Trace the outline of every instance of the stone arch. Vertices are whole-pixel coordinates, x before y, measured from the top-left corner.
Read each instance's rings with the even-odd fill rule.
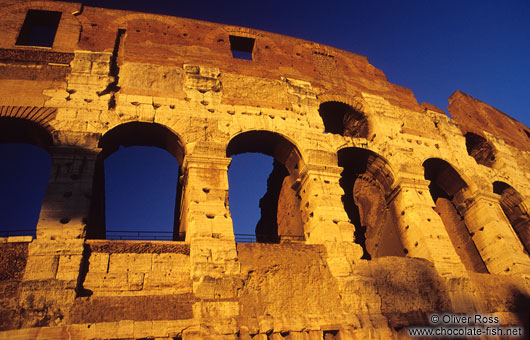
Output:
[[[116,17],[116,19],[112,21],[112,26],[123,27],[127,22],[137,20],[141,21],[145,21],[158,22],[163,24],[172,26],[179,25],[178,19],[174,17],[164,16],[146,13],[130,13],[125,15]]]
[[[341,175],[340,184],[344,191],[343,203],[348,216],[356,228],[355,237],[355,242],[361,245],[364,251],[363,258],[368,259],[384,256],[404,256],[403,248],[397,231],[396,224],[389,209],[386,199],[393,187],[395,178],[392,168],[384,158],[370,150],[352,147],[347,147],[338,151],[338,164],[344,169]]]
[[[241,133],[233,137],[227,145],[226,152],[227,157],[248,152],[261,153],[274,158],[273,169],[267,181],[267,192],[260,201],[261,218],[256,227],[256,241],[261,242],[278,242],[284,240],[300,240],[304,238],[304,229],[300,209],[300,199],[297,191],[300,181],[300,173],[305,167],[301,154],[297,146],[285,136],[278,133],[262,130],[254,130]],[[280,207],[291,207],[287,209],[280,209]]]
[[[109,130],[101,137],[98,145],[102,150],[96,162],[92,197],[90,218],[87,227],[87,238],[105,238],[106,229],[105,224],[105,190],[104,167],[104,159],[116,151],[122,146],[152,146],[165,150],[175,157],[180,167],[182,167],[185,154],[185,148],[181,138],[174,132],[167,127],[157,123],[135,122],[129,122],[117,126]],[[177,184],[173,238],[175,240],[179,239],[180,211],[180,207],[182,192],[182,182]],[[179,179],[180,177],[181,169],[179,169]]]
[[[21,106],[0,106],[0,118],[6,123],[10,120],[13,122],[19,121],[28,123],[19,123],[21,124],[31,125],[42,132],[38,134],[54,136],[53,135],[54,130],[49,123],[56,118],[57,112],[57,108],[49,107]],[[11,133],[8,131],[3,131],[2,135]],[[29,134],[33,136],[33,133]]]
[[[492,167],[495,162],[496,158],[496,150],[494,146],[485,138],[479,135],[472,132],[468,132],[464,135],[466,142],[466,147],[468,154],[476,160],[477,164],[484,165],[488,167]]]
[[[444,160],[439,158],[429,158],[423,162],[424,172],[425,179],[431,181],[430,187],[436,187],[436,195],[444,195],[452,197],[458,193],[469,188],[467,181],[465,181],[463,177],[451,164]]]
[[[367,138],[370,131],[369,123],[366,115],[364,112],[364,107],[362,99],[356,97],[350,98],[345,98],[332,95],[322,95],[318,97],[320,101],[319,112],[325,128],[325,132],[330,133],[338,134],[349,137]]]
[[[226,151],[227,157],[247,152],[256,152],[265,154],[274,158],[283,164],[287,169],[291,176],[297,176],[305,165],[303,158],[299,149],[292,139],[282,134],[265,130],[251,130],[242,132],[232,137],[227,146]]]
[[[527,254],[530,254],[530,218],[528,208],[524,200],[523,196],[507,183],[499,181],[495,181],[493,184],[493,191],[500,196],[499,203],[505,215],[521,241]]]
[[[186,153],[182,138],[177,133],[166,126],[157,123],[137,122],[129,122],[118,125],[107,131],[101,138],[98,145],[102,150],[103,157],[106,157],[117,150],[121,146],[130,146],[134,145],[153,146],[158,147],[167,151],[175,157],[181,165]]]
[[[464,219],[464,213],[460,203],[463,203],[465,193],[470,191],[468,184],[454,167],[446,161],[439,158],[430,158],[423,162],[424,172],[425,179],[430,181],[429,189],[432,198],[435,204],[434,210],[440,215],[449,236],[457,253],[460,257],[467,270],[484,273],[488,272],[484,263],[474,243]]]

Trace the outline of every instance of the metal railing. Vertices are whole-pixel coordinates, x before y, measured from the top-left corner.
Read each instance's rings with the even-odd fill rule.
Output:
[[[256,242],[256,235],[254,234],[234,234],[236,243],[252,243]]]
[[[22,236],[32,236],[34,239],[36,236],[36,230],[34,229],[18,229],[16,230],[0,230],[0,237]]]
[[[293,242],[301,242],[305,241],[305,235],[280,235],[260,234],[254,235],[256,234],[238,234],[234,234],[236,243],[257,243],[255,242],[264,243],[270,243]]]
[[[111,240],[151,240],[172,241],[174,233],[166,231],[144,231],[122,230],[106,230],[106,239]],[[305,235],[292,235],[242,234],[234,234],[236,243],[277,243],[294,241],[295,242],[305,241]],[[0,237],[21,236],[29,236],[36,237],[36,229],[20,229],[18,230],[0,230]],[[185,233],[180,233],[177,240],[185,240]]]
[[[120,230],[106,230],[106,239],[111,240],[158,240],[173,241],[173,232],[159,231],[142,231]]]

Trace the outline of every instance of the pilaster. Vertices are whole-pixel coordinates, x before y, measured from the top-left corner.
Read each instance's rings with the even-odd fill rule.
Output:
[[[339,183],[341,176],[342,168],[337,166],[323,166],[312,164],[306,164],[304,169],[301,172],[301,179],[298,190],[301,201],[302,213],[306,238],[309,243],[320,243],[326,241],[343,242],[353,242],[355,227],[350,222],[343,205],[341,198],[344,192]]]
[[[396,221],[399,234],[407,256],[427,259],[432,262],[437,271],[445,280],[454,311],[463,312],[473,312],[480,308],[475,300],[475,290],[472,285],[464,265],[455,250],[443,223],[440,217],[433,209],[434,205],[429,189],[429,181],[421,179],[409,178],[400,178],[396,187],[386,199]]]
[[[234,321],[239,313],[239,305],[236,297],[238,288],[242,284],[239,276],[240,270],[235,243],[232,221],[229,210],[228,201],[228,178],[227,173],[231,158],[211,157],[202,156],[186,156],[183,163],[183,195],[181,213],[181,232],[186,232],[186,241],[190,243],[191,275],[193,282],[193,292],[198,300],[194,306],[194,315],[200,322],[199,334],[228,334],[236,332],[236,325]]]
[[[516,234],[503,212],[499,202],[499,195],[483,191],[476,191],[472,197],[467,197],[466,193],[459,193],[454,197],[458,203],[457,206],[463,216],[467,226],[475,244],[489,271],[493,274],[510,274],[519,273],[530,274],[530,258],[524,252],[522,244]]]
[[[67,240],[83,238],[85,234],[85,230],[89,216],[95,171],[96,160],[100,149],[94,149],[75,147],[62,146],[51,148],[52,165],[50,178],[46,190],[37,226],[37,239],[41,241],[48,240]]]

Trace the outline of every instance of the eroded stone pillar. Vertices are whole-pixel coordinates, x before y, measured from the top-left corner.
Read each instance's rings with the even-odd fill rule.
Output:
[[[529,214],[530,198],[524,199],[511,210],[517,212],[512,214],[512,216],[508,216],[508,212],[503,210],[510,223],[517,234],[523,245],[528,253],[530,253],[530,216]]]
[[[339,183],[341,176],[342,168],[335,166],[323,166],[311,164],[307,164],[301,172],[301,179],[298,189],[306,239],[307,243],[313,243],[325,244],[327,251],[327,262],[332,273],[336,277],[348,277],[351,273],[351,265],[360,259],[363,254],[362,248],[354,242],[354,225],[350,222],[341,199],[344,193]]]
[[[387,199],[388,205],[396,221],[398,231],[407,256],[427,259],[432,262],[437,271],[445,280],[454,311],[465,312],[472,312],[480,309],[474,297],[475,290],[471,283],[465,267],[454,248],[441,218],[434,210],[435,205],[433,201],[428,187],[429,181],[421,179],[407,178],[400,178],[397,185]]]
[[[198,278],[204,275],[219,276],[239,273],[232,221],[228,204],[228,178],[227,173],[231,158],[196,156],[186,156],[183,165],[183,196],[181,208],[181,223],[180,232],[186,234],[186,241],[190,243],[190,248],[194,271],[193,276]]]
[[[433,263],[441,275],[462,275],[466,270],[454,249],[441,218],[433,209],[435,205],[429,191],[429,181],[421,179],[400,178],[398,184],[387,199],[388,204],[397,223],[397,227],[407,256],[427,259]]]
[[[469,191],[466,192],[460,192],[455,195],[455,200],[457,203],[457,207],[464,219],[475,244],[480,254],[490,273],[495,274],[508,274],[519,273],[530,274],[530,258],[525,254],[521,243],[503,212],[499,202],[499,195],[483,191],[476,191],[471,198]]]
[[[231,158],[224,158],[200,156],[186,156],[184,160],[183,169],[184,182],[183,185],[183,196],[181,212],[181,232],[186,232],[186,241],[190,242],[195,239],[202,238],[210,238],[234,241],[234,236],[231,217],[228,206],[228,178],[227,173]]]
[[[183,163],[183,194],[181,210],[181,232],[186,232],[186,241],[190,243],[191,275],[193,282],[193,291],[198,301],[194,304],[194,314],[196,319],[200,320],[200,329],[196,331],[201,337],[205,337],[209,334],[229,334],[234,333],[238,330],[234,321],[239,313],[239,305],[237,301],[237,289],[241,287],[240,270],[235,243],[232,221],[228,205],[228,178],[227,173],[231,158],[199,156],[186,156]]]
[[[69,240],[83,238],[90,213],[91,199],[96,162],[100,149],[62,146],[51,148],[52,165],[50,178],[46,190],[37,226],[37,240]]]
[[[23,288],[21,294],[22,306],[28,311],[29,319],[37,323],[42,318],[50,320],[50,325],[60,325],[78,293],[79,276],[82,275],[83,243],[90,211],[96,160],[100,149],[87,147],[71,146],[57,146],[50,149],[52,160],[51,174],[47,187],[37,226],[37,238],[29,244],[27,263],[23,279]]]
[[[302,210],[302,216],[306,238],[309,243],[321,243],[327,241],[339,242],[337,241],[353,242],[355,227],[350,222],[343,205],[341,198],[344,193],[339,183],[341,176],[342,168],[335,166],[323,166],[311,164],[306,164],[306,168],[301,170],[301,182],[294,184],[299,186],[300,206]]]

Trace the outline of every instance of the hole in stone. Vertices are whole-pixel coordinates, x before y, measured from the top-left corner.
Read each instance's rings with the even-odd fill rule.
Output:
[[[336,330],[327,330],[323,332],[323,340],[338,340],[339,338],[338,331]]]
[[[61,224],[65,224],[69,223],[70,219],[71,218],[61,218],[60,221]]]

